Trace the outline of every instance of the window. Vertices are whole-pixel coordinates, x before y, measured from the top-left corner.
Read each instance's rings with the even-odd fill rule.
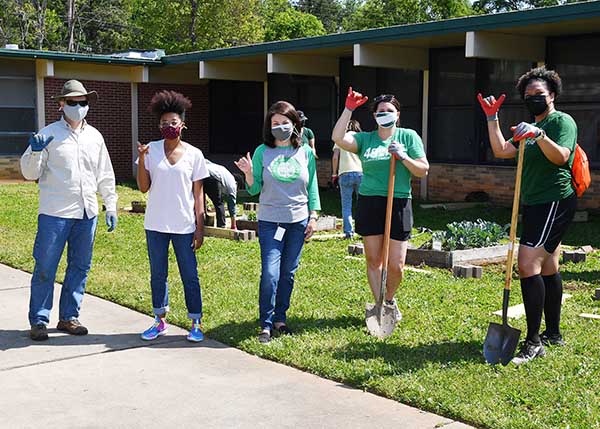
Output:
[[[29,61],[15,60],[13,61],[4,61],[0,63],[0,109],[0,154],[20,154],[27,148],[29,135],[36,130],[36,121],[35,98],[36,91],[35,72],[35,64]]]
[[[478,146],[475,133],[475,88],[476,60],[465,58],[464,53],[464,47],[445,49],[431,49],[430,54],[430,87],[429,132],[428,157],[433,161],[475,163],[478,157]]]
[[[549,38],[547,42],[547,67],[556,70],[561,77],[563,85],[563,93],[556,101],[556,108],[573,116],[578,126],[579,143],[587,153],[592,168],[600,168],[600,51],[596,48],[600,43],[600,34],[569,37]]]
[[[210,141],[209,145],[211,154],[239,154],[244,155],[248,152],[252,153],[262,141],[263,111],[263,102],[264,86],[263,82],[247,82],[212,80],[210,84]]]
[[[421,135],[422,127],[422,72],[413,70],[391,69],[364,67],[353,67],[353,58],[341,58],[340,63],[340,86],[339,91],[340,113],[343,109],[349,85],[355,90],[369,96],[370,100],[381,94],[394,94],[401,104],[401,123],[402,127],[414,129]],[[363,130],[368,131],[374,130],[377,126],[369,107],[370,101],[366,107],[360,108],[353,114],[353,118],[359,121]]]
[[[335,122],[335,95],[336,89],[334,77],[319,77],[282,74],[270,74],[268,78],[268,94],[269,106],[275,102],[281,100],[289,101],[297,109],[303,111],[308,119],[306,126],[314,131],[316,152],[319,157],[331,157],[332,153],[331,132]]]

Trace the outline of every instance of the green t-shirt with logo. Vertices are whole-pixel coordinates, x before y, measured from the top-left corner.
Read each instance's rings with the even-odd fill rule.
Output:
[[[353,135],[358,147],[357,155],[361,161],[363,170],[363,177],[359,189],[359,194],[367,196],[387,196],[390,160],[391,156],[388,151],[389,144],[394,140],[404,145],[406,152],[410,158],[415,159],[426,157],[422,141],[415,130],[403,128],[397,128],[394,133],[389,139],[382,141],[379,136],[377,130],[370,132],[361,132]],[[396,168],[394,194],[394,198],[411,198],[411,173],[401,162],[397,161]]]
[[[571,171],[574,155],[574,151],[577,140],[577,125],[571,116],[563,112],[555,111],[538,123],[532,123],[537,127],[543,129],[548,137],[559,146],[568,148],[571,152],[568,162],[564,166],[559,166],[548,160],[535,140],[530,138],[525,140],[526,145],[525,149],[521,189],[521,200],[523,204],[529,205],[542,204],[555,201],[559,201],[572,195],[574,191]],[[511,138],[510,142],[514,144]]]

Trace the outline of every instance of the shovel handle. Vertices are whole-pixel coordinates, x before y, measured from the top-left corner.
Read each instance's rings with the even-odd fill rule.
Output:
[[[512,271],[514,258],[514,254],[519,207],[521,185],[521,181],[523,165],[524,151],[526,144],[525,140],[521,140],[519,144],[517,167],[515,182],[515,187],[512,210],[510,231],[509,238],[509,248],[507,258],[506,267],[505,284],[504,289],[509,291],[511,287]]]
[[[382,304],[386,290],[387,276],[387,270],[389,258],[389,250],[391,235],[391,224],[394,194],[395,182],[396,160],[394,156],[390,154],[390,162],[386,208],[386,212],[383,244],[382,273],[380,292],[378,303]]]

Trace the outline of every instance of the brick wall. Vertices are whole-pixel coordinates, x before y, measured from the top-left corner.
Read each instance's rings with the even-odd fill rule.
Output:
[[[209,94],[208,85],[179,85],[163,84],[145,83],[138,85],[138,117],[139,139],[141,143],[162,139],[158,127],[158,120],[148,109],[152,96],[157,92],[164,89],[180,92],[190,99],[192,103],[192,108],[186,114],[185,122],[188,129],[183,131],[183,140],[202,150],[205,155],[209,155]]]
[[[0,155],[0,180],[24,180],[20,170],[20,155]]]
[[[132,155],[131,114],[131,92],[130,83],[81,80],[87,91],[96,91],[99,97],[97,103],[90,107],[86,120],[102,133],[111,158],[117,181],[131,180],[132,176],[131,159]],[[57,121],[61,116],[57,109],[57,102],[50,97],[59,94],[66,79],[45,78],[44,86],[45,100],[45,119],[47,124]]]
[[[470,192],[483,191],[489,194],[492,203],[507,206],[512,205],[516,167],[443,164],[431,164],[428,181],[428,199],[432,201],[464,201],[466,195]],[[597,209],[600,192],[600,172],[592,171],[592,184],[578,203],[578,208],[585,209]]]

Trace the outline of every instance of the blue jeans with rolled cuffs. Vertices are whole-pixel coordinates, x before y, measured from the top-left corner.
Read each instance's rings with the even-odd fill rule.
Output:
[[[358,172],[348,172],[346,173],[342,173],[339,177],[339,183],[341,199],[341,206],[343,222],[343,228],[344,234],[348,237],[353,234],[352,215],[353,193],[358,197],[358,192],[360,184],[362,180],[362,173]]]
[[[84,214],[84,219],[71,219],[39,214],[38,219],[38,229],[34,245],[33,254],[35,265],[31,281],[31,288],[29,310],[29,321],[31,325],[48,324],[53,302],[54,285],[57,269],[65,247],[67,245],[67,266],[61,292],[59,304],[59,320],[72,320],[78,318],[85,290],[88,274],[91,267],[93,247],[97,223],[97,217],[89,218]]]
[[[294,223],[278,223],[258,220],[258,234],[261,253],[261,271],[259,295],[259,318],[262,329],[272,329],[275,322],[286,322],[286,313],[289,308],[294,282],[295,273],[298,267],[305,237],[305,232],[308,222],[308,218],[302,221]],[[285,230],[282,240],[276,240],[275,235],[279,226]]]
[[[153,313],[158,316],[164,315],[169,309],[168,282],[168,255],[169,243],[172,243],[183,285],[186,304],[189,318],[194,319],[202,319],[202,301],[201,290],[198,276],[196,255],[193,249],[193,233],[185,234],[164,233],[145,229],[151,274],[151,285]]]

